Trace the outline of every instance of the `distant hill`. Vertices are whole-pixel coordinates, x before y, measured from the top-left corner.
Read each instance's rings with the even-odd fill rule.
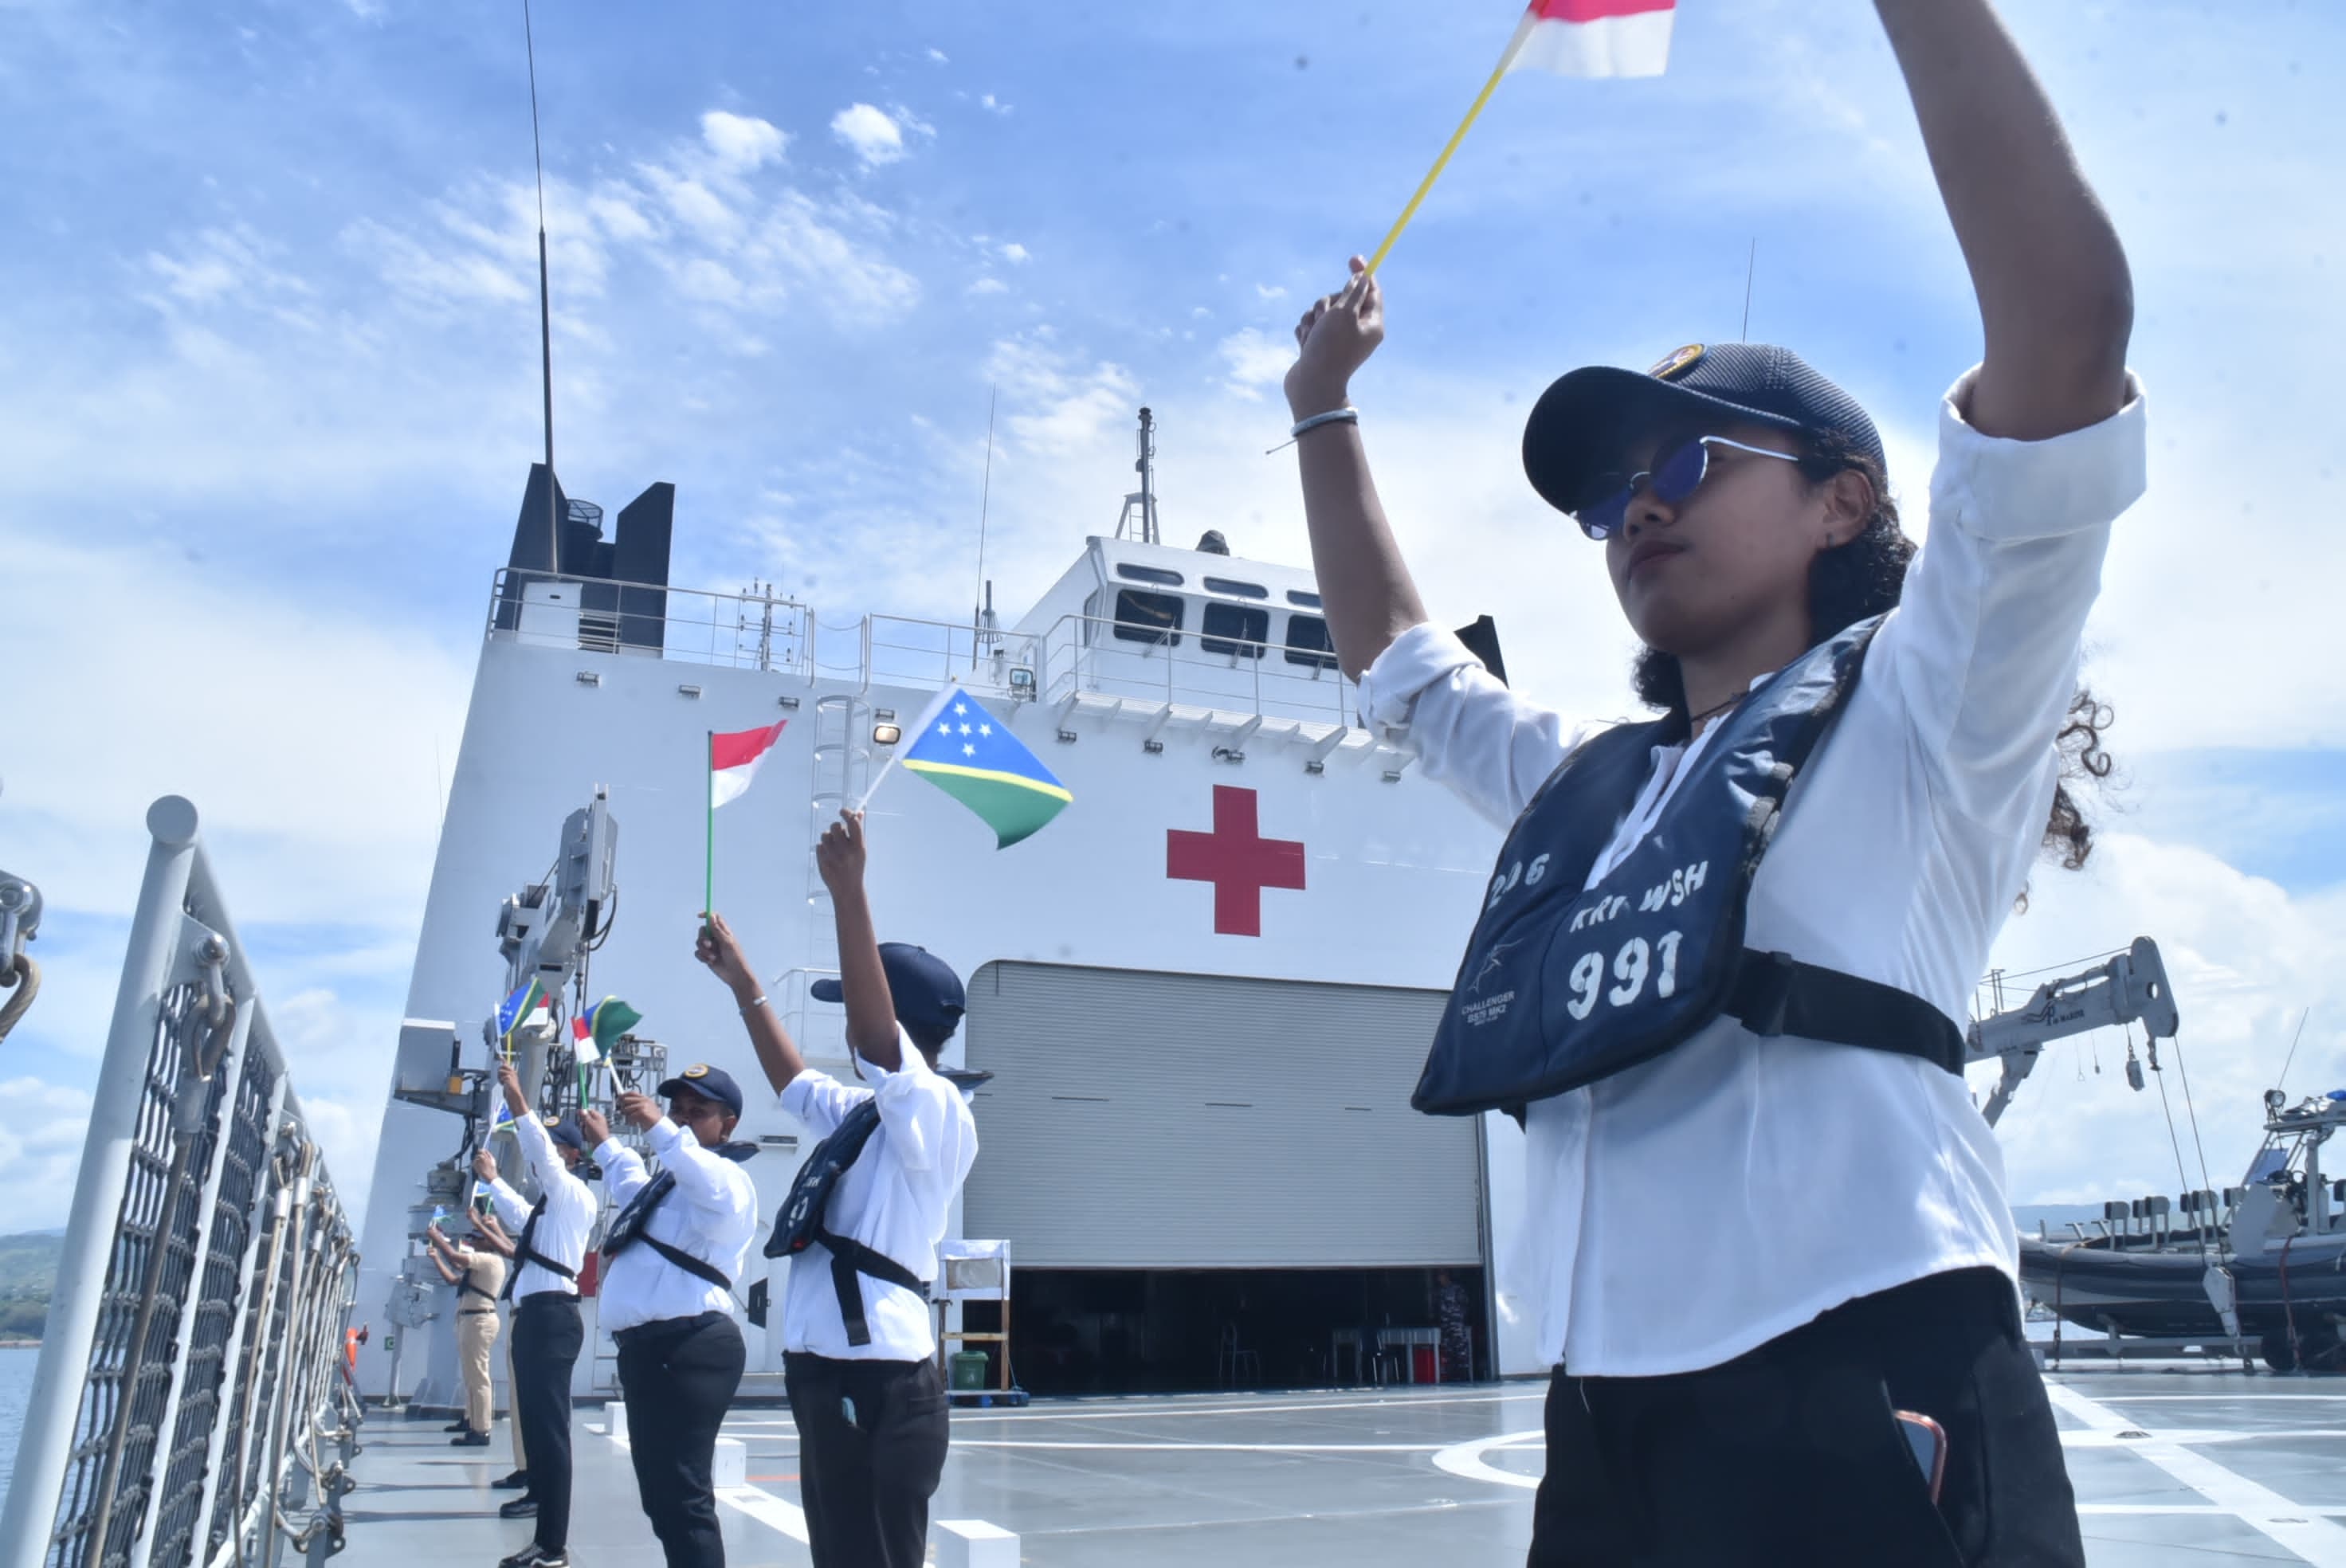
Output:
[[[40,1339],[50,1297],[55,1288],[63,1239],[62,1231],[0,1236],[0,1339]]]

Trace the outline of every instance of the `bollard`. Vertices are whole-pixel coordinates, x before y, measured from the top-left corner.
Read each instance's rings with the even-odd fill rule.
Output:
[[[738,1440],[720,1437],[716,1441],[711,1473],[711,1487],[718,1492],[740,1489],[747,1485],[746,1466],[746,1446]]]
[[[1021,1561],[1019,1535],[981,1520],[939,1521],[934,1526],[935,1568],[1018,1568]]]
[[[607,1423],[607,1435],[614,1441],[623,1442],[627,1441],[628,1434],[626,1407],[624,1401],[616,1400],[607,1403],[605,1410]]]

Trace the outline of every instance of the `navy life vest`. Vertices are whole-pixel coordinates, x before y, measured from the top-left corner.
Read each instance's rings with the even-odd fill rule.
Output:
[[[673,1172],[663,1169],[633,1196],[611,1220],[601,1249],[606,1257],[617,1257],[638,1240],[673,1265],[730,1293],[734,1281],[715,1266],[677,1247],[645,1233],[651,1216],[672,1193],[676,1185]],[[759,1145],[750,1142],[734,1142],[717,1146],[712,1152],[735,1163],[746,1162],[759,1152]]]
[[[861,1101],[817,1146],[798,1172],[763,1251],[768,1257],[796,1256],[813,1245],[821,1245],[831,1255],[834,1292],[851,1346],[867,1346],[872,1338],[856,1274],[867,1274],[925,1298],[930,1284],[903,1265],[863,1243],[831,1233],[825,1222],[826,1207],[840,1180],[857,1159],[882,1122],[876,1098]]]
[[[515,1241],[513,1265],[500,1293],[501,1298],[513,1299],[522,1266],[533,1263],[564,1279],[575,1282],[577,1271],[536,1251],[533,1245],[536,1229],[547,1207],[548,1198],[542,1194],[535,1203],[527,1215],[521,1235]]]
[[[1847,628],[1774,674],[1729,715],[1688,769],[1646,838],[1593,887],[1587,877],[1652,772],[1651,748],[1673,738],[1674,719],[1614,728],[1577,747],[1535,795],[1510,832],[1412,1104],[1438,1115],[1509,1110],[1595,1082],[1666,1053],[1724,1013],[1760,1036],[1787,1034],[1913,1055],[1961,1074],[1963,1032],[1933,1003],[1894,988],[1744,945],[1749,885],[1780,820],[1787,791],[1853,690],[1880,616]]]

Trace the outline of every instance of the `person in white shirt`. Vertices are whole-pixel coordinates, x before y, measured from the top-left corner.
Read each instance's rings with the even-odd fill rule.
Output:
[[[817,999],[844,1001],[849,1047],[864,1086],[851,1086],[807,1066],[754,980],[756,972],[722,917],[710,914],[698,952],[739,999],[753,1047],[783,1106],[820,1138],[853,1137],[876,1110],[876,1123],[810,1222],[817,1238],[792,1258],[782,1308],[786,1386],[801,1441],[801,1488],[817,1568],[918,1568],[924,1559],[929,1502],[941,1479],[949,1444],[948,1401],[935,1366],[936,1340],[923,1282],[933,1281],[952,1206],[976,1157],[977,1135],[963,1089],[936,1065],[965,1008],[962,984],[948,966],[915,946],[878,943],[863,885],[863,819],[852,811],[825,831],[817,861],[834,904],[842,977],[811,987]]]
[[[656,1100],[634,1092],[618,1095],[615,1109],[643,1138],[662,1166],[656,1178],[635,1151],[611,1140],[607,1121],[592,1110],[579,1115],[612,1197],[622,1206],[603,1243],[607,1267],[599,1289],[598,1321],[615,1340],[640,1501],[671,1568],[722,1568],[725,1555],[711,1481],[715,1441],[746,1364],[743,1337],[732,1315],[732,1289],[747,1268],[758,1223],[756,1189],[741,1163],[757,1153],[757,1145],[730,1141],[744,1105],[740,1089],[723,1069],[698,1064],[658,1085],[670,1105],[665,1116]]]
[[[531,1108],[510,1061],[497,1070],[515,1135],[540,1196],[530,1204],[500,1175],[495,1158],[484,1149],[474,1155],[474,1175],[487,1185],[494,1207],[515,1239],[515,1257],[504,1288],[515,1303],[512,1340],[515,1415],[525,1455],[526,1492],[499,1508],[502,1517],[536,1519],[532,1543],[502,1561],[499,1568],[567,1568],[566,1543],[571,1501],[571,1380],[584,1340],[576,1282],[599,1206],[594,1192],[574,1171],[585,1157],[581,1134],[567,1119],[547,1124]]]
[[[1888,612],[1821,741],[1755,839],[1765,854],[1745,890],[1735,860],[1745,948],[1903,1002],[1917,1035],[1953,1039],[1993,939],[2045,848],[2077,864],[2090,840],[2062,781],[2065,741],[2096,770],[2102,711],[2076,697],[2081,638],[2114,522],[2145,487],[2144,407],[2126,365],[2132,290],[2122,247],[2069,153],[2053,110],[1986,0],[1876,0],[1974,280],[1984,326],[1984,360],[1944,400],[1927,545],[1916,555],[1888,501],[1879,434],[1856,403],[1786,351],[1740,344],[1682,349],[1643,375],[1602,367],[1565,376],[1539,402],[1524,437],[1534,487],[1596,539],[1643,656],[1638,695],[1666,715],[1645,755],[1515,697],[1427,616],[1375,494],[1347,385],[1383,336],[1381,293],[1363,270],[1306,313],[1289,379],[1313,554],[1340,662],[1361,682],[1363,719],[1414,749],[1427,772],[1502,824],[1587,799],[1588,871],[1530,897],[1545,859],[1502,860],[1490,906],[1582,899],[1667,826],[1681,783],[1695,801],[1785,688]],[[1562,1092],[1526,1095],[1526,1262],[1542,1353],[1554,1362],[1532,1564],[2083,1563],[2058,1432],[2019,1327],[2014,1237],[1998,1151],[1959,1074],[1910,1039],[1828,1041],[1748,1010],[1690,1017],[1684,1034]],[[1529,1019],[1458,1039],[1589,1039],[1571,1021],[1668,992],[1665,954],[1570,935],[1528,956],[1485,950],[1451,1004],[1470,1026],[1487,971],[1528,976]],[[1945,1430],[1943,1486],[1936,1494],[1903,1441],[1899,1409],[1931,1416]],[[1631,766],[1600,818],[1575,764],[1601,753]],[[1645,908],[1635,898],[1596,913],[1633,925]]]

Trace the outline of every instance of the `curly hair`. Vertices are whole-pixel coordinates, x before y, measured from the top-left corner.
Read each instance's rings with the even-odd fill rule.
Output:
[[[1898,605],[1917,545],[1903,533],[1882,464],[1838,434],[1810,435],[1799,466],[1811,484],[1821,484],[1841,472],[1854,470],[1868,481],[1876,502],[1872,516],[1851,542],[1821,553],[1811,565],[1809,585],[1811,647],[1866,616],[1883,613]],[[2093,850],[2094,831],[2069,784],[2101,784],[2113,771],[2114,760],[2103,746],[2103,731],[2115,718],[2112,708],[2081,686],[2074,695],[2055,742],[2062,758],[2061,775],[2043,839],[2043,852],[2066,870],[2082,870]],[[1688,709],[1679,662],[1674,656],[1648,646],[1636,658],[1633,685],[1640,700],[1687,728]]]

